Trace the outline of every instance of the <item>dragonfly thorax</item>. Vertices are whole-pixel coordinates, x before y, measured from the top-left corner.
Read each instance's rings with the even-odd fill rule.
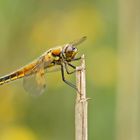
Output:
[[[78,51],[77,48],[70,44],[66,44],[68,45],[65,45],[62,51],[62,54],[63,58],[69,61],[73,59],[74,59],[74,58]]]

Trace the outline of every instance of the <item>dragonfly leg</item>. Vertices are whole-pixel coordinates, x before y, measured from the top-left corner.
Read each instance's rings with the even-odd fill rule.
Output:
[[[65,66],[67,74],[71,74],[76,72],[76,66],[75,66],[70,63],[66,61],[64,61]],[[75,58],[71,61],[76,61],[81,59],[81,57],[77,57],[79,58]],[[68,65],[74,69],[74,70],[70,72],[68,68]]]
[[[68,85],[76,90],[77,90],[76,86],[70,82],[65,79],[64,72],[64,68],[63,64],[61,64],[61,68],[62,80]]]
[[[81,57],[76,58],[72,59],[72,61],[76,61],[81,59]]]
[[[66,63],[74,69],[76,69],[76,66],[73,65],[69,63]]]
[[[64,62],[65,67],[67,74],[72,74],[76,71],[76,67],[69,63]],[[68,66],[68,65],[72,67],[74,70],[73,71],[69,71]]]

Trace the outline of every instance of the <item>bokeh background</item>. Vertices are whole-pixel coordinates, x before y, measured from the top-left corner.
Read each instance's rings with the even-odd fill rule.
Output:
[[[140,138],[140,90],[140,15],[140,1],[136,0],[86,0],[70,0],[21,0],[0,0],[0,76],[7,74],[28,63],[40,55],[49,48],[59,45],[67,43],[86,35],[88,39],[78,47],[79,51],[79,56],[84,53],[86,58],[87,96],[93,99],[89,101],[89,140],[139,140]],[[55,72],[46,74],[47,85],[47,89],[44,94],[36,98],[29,96],[23,88],[21,80],[0,86],[0,140],[74,140],[74,115],[75,91],[62,82],[60,72]],[[75,77],[74,76],[67,76],[68,79],[74,82]]]

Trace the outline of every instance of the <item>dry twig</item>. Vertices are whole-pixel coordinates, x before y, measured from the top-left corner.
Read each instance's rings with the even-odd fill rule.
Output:
[[[86,86],[85,69],[85,59],[83,54],[81,61],[81,66],[77,67],[76,72],[76,84],[79,92],[77,92],[76,102],[75,107],[75,140],[88,140],[88,135],[87,118],[87,106],[88,104],[86,96]]]

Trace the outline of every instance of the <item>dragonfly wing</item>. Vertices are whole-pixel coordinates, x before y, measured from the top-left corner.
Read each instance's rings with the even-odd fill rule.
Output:
[[[46,87],[45,72],[45,66],[50,64],[51,62],[52,61],[44,62],[43,59],[42,59],[38,61],[35,67],[28,72],[26,74],[23,80],[23,85],[25,90],[32,95],[35,96],[41,95],[44,91]]]
[[[83,37],[79,39],[69,43],[72,44],[74,46],[76,46],[80,44],[84,41],[85,41],[87,37],[85,36],[83,36]]]
[[[60,71],[61,69],[60,65],[56,65],[52,67],[49,67],[44,71],[48,73]]]
[[[42,64],[43,65],[38,65],[40,66],[31,71],[32,74],[28,74],[24,77],[23,82],[24,89],[30,94],[33,96],[41,95],[44,91],[46,86],[45,77],[44,65]],[[33,72],[34,71],[36,72]]]

